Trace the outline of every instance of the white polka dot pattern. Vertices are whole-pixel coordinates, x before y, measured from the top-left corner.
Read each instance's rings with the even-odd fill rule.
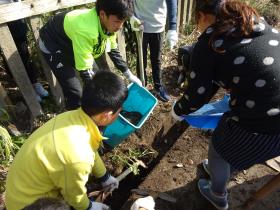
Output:
[[[246,106],[249,108],[253,108],[255,106],[255,102],[251,100],[247,100],[246,102]]]
[[[221,47],[223,43],[223,40],[221,39],[217,40],[214,42],[214,47],[217,48]]]
[[[235,106],[237,101],[238,100],[234,99],[231,101],[231,105],[234,106]]]
[[[262,23],[257,23],[259,24],[255,24],[253,27],[253,30],[256,32],[260,32],[264,30],[265,29],[265,25]]]
[[[251,42],[253,40],[250,38],[246,38],[244,39],[239,43],[243,44],[247,44]]]
[[[178,105],[181,110],[182,108],[182,106],[180,102],[178,102]]]
[[[234,27],[230,29],[229,32],[231,33],[235,31],[237,29]]]
[[[238,84],[240,80],[240,77],[236,76],[234,77],[233,78],[233,83]]]
[[[245,57],[243,56],[238,56],[240,57],[236,57],[234,60],[234,64],[236,65],[240,65],[241,64],[245,61]]]
[[[208,34],[212,33],[214,29],[211,27],[206,30],[206,34]]]
[[[276,40],[270,40],[269,43],[269,45],[274,46],[278,46],[279,42]]]
[[[278,108],[273,108],[269,110],[268,109],[267,114],[270,116],[275,116],[279,114],[280,113],[280,109]]]
[[[190,74],[190,78],[193,79],[196,77],[196,74],[193,70]]]
[[[266,82],[265,80],[260,79],[256,81],[255,84],[256,87],[261,87],[265,86]]]
[[[276,29],[274,28],[273,27],[272,32],[278,34],[280,32]]]
[[[196,58],[199,64],[189,74],[190,83],[193,83],[182,97],[180,108],[185,110],[189,113],[198,110],[198,103],[200,104],[202,98],[207,94],[211,87],[211,81],[223,88],[230,88],[232,95],[229,104],[233,113],[239,113],[231,119],[239,121],[245,116],[254,116],[256,120],[267,118],[280,117],[280,104],[275,103],[275,97],[278,97],[278,93],[271,92],[277,90],[278,81],[280,77],[277,73],[277,69],[280,57],[280,50],[278,54],[277,51],[280,46],[280,41],[279,32],[276,28],[272,28],[262,20],[256,19],[253,28],[254,32],[249,36],[231,39],[225,39],[223,35],[215,38],[212,47],[218,49],[226,49],[225,57],[219,56],[215,60],[215,54],[207,53],[203,59],[199,54]],[[208,41],[210,36],[216,31],[213,27],[208,27],[205,32],[205,36],[200,37]],[[209,78],[205,75],[202,77],[200,73],[209,69],[209,68],[219,66]],[[264,128],[271,126],[269,119],[268,123],[262,122]],[[228,29],[228,33],[238,30],[232,27]],[[240,89],[249,92],[246,98]],[[269,97],[264,99],[263,95],[267,95],[267,91],[271,91]],[[206,49],[201,46],[200,52]],[[201,45],[196,45],[197,51]],[[227,72],[222,70],[227,68]],[[250,94],[251,92],[258,94]],[[277,87],[272,89],[271,87]]]
[[[201,86],[203,87],[198,88],[197,92],[199,93],[197,94],[203,94],[205,91],[205,87]]]
[[[274,58],[272,57],[266,57],[263,59],[263,63],[266,65],[270,65],[273,64],[274,60]]]
[[[239,117],[237,116],[233,116],[232,118],[233,120],[238,122],[239,121]]]

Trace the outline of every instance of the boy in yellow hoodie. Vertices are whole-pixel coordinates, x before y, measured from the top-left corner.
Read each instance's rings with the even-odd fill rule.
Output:
[[[118,187],[118,181],[106,171],[104,164],[97,151],[104,138],[99,131],[98,126],[105,126],[111,123],[116,119],[127,96],[128,92],[125,84],[121,78],[111,72],[101,71],[94,75],[93,79],[87,84],[83,92],[81,108],[63,113],[58,115],[39,128],[31,135],[18,152],[9,170],[6,185],[6,206],[7,210],[19,210],[30,204],[36,200],[43,197],[51,197],[64,199],[69,205],[78,210],[105,210],[110,208],[105,205],[97,202],[93,202],[88,199],[85,185],[91,173],[101,181],[103,187],[110,186],[112,191]]]

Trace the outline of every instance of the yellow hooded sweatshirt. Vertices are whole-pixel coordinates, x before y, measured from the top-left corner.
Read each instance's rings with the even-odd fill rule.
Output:
[[[88,179],[89,174],[92,173],[97,179],[106,174],[106,169],[97,151],[101,142],[104,138],[96,125],[93,121],[82,109],[66,112],[58,115],[36,130],[26,141],[17,154],[9,170],[6,185],[6,206],[7,210],[19,210],[30,204],[39,198],[46,197],[57,197],[66,200],[68,204],[78,210],[83,210],[87,209],[89,202],[86,192],[85,185]]]

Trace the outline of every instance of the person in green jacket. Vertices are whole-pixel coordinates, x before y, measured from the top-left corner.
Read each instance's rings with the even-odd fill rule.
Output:
[[[133,11],[131,0],[97,0],[95,8],[76,10],[69,12],[63,12],[56,15],[49,20],[40,30],[39,46],[47,62],[61,85],[66,101],[66,106],[69,110],[78,108],[80,105],[80,100],[82,92],[82,87],[79,80],[76,75],[77,70],[85,83],[91,79],[94,73],[92,70],[95,59],[100,57],[105,52],[107,52],[114,64],[130,81],[141,85],[141,81],[135,76],[131,72],[119,52],[116,40],[116,32],[122,27],[124,22],[132,15]]]
[[[58,115],[32,133],[17,153],[8,173],[6,184],[6,206],[7,210],[19,210],[32,203],[40,198],[47,197],[59,198],[65,200],[67,204],[78,210],[105,210],[110,208],[102,203],[90,201],[87,196],[85,184],[87,183],[90,173],[99,180],[103,187],[110,187],[111,192],[117,188],[119,183],[116,179],[108,173],[97,151],[104,138],[98,129],[111,123],[116,119],[127,96],[128,92],[126,85],[122,79],[114,73],[107,71],[98,71],[84,88],[83,95],[81,101],[81,108],[63,113]]]

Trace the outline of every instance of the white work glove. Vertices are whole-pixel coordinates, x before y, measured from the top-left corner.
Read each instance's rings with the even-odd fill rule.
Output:
[[[90,201],[90,204],[87,210],[109,210],[110,209],[109,206],[106,205],[102,203]]]
[[[127,79],[134,83],[139,84],[137,85],[142,86],[142,83],[138,77],[137,77],[133,74],[132,73],[129,69],[127,70],[123,73]]]
[[[136,18],[134,15],[130,18],[130,22],[129,20],[131,27],[132,31],[139,31],[144,29],[143,24],[140,20],[141,19]]]
[[[106,181],[102,182],[101,183],[102,187],[104,188],[109,187],[109,191],[111,192],[116,189],[117,189],[119,185],[119,181],[114,177],[110,175],[109,176],[109,177]]]
[[[169,49],[173,49],[176,45],[178,41],[178,34],[176,30],[168,30],[166,37],[166,45]]]
[[[171,114],[172,116],[176,121],[180,121],[184,120],[184,117],[183,116],[179,116],[175,113],[174,109],[176,102],[175,100],[172,106]]]
[[[154,197],[148,196],[146,197],[137,199],[133,204],[130,209],[131,210],[139,210],[140,207],[144,208],[148,210],[154,210],[155,206],[155,202],[153,198]]]

